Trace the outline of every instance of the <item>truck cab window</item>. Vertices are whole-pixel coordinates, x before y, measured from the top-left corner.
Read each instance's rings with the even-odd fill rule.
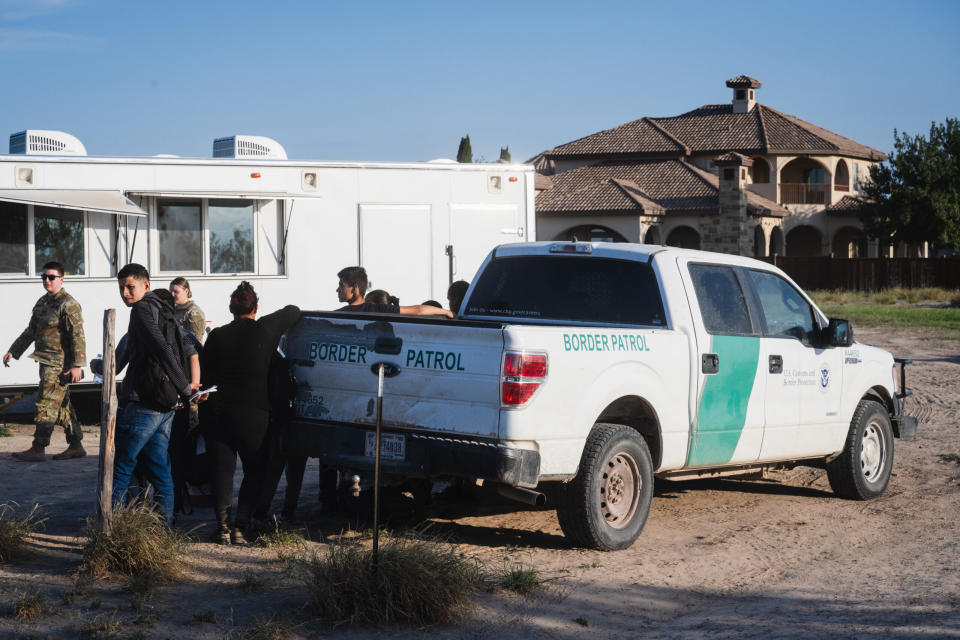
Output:
[[[645,326],[665,326],[665,312],[656,276],[648,264],[636,261],[602,258],[583,259],[578,257],[530,255],[498,258],[484,269],[467,304],[466,314],[508,316],[517,319],[559,320]]]
[[[714,265],[690,264],[689,269],[706,330],[712,334],[751,335],[753,331],[743,292],[732,268]]]
[[[757,292],[766,322],[766,335],[786,337],[788,336],[803,340],[814,330],[814,318],[812,308],[799,292],[784,279],[773,273],[750,270],[750,278]]]
[[[28,270],[27,227],[27,206],[23,204],[4,202],[0,201],[0,245],[0,274],[17,275],[26,275]]]

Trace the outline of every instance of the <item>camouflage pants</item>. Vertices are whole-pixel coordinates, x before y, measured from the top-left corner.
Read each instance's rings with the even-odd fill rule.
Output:
[[[40,365],[40,382],[36,398],[36,407],[35,420],[36,426],[33,445],[43,447],[48,446],[53,432],[57,424],[63,426],[66,438],[68,443],[80,442],[83,436],[79,420],[70,400],[69,387],[61,383],[62,368],[44,365]]]

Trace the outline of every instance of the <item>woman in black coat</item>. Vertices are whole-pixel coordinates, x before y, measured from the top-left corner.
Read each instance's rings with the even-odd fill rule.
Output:
[[[215,540],[223,544],[245,544],[244,531],[249,525],[264,478],[268,449],[266,438],[269,411],[268,386],[268,372],[271,359],[283,333],[296,323],[300,316],[300,309],[292,304],[256,320],[258,298],[252,286],[244,280],[231,295],[230,310],[235,319],[230,323],[215,329],[209,334],[201,359],[201,371],[204,389],[216,384],[218,390],[211,398],[215,417],[206,432],[207,447],[214,461],[214,495],[217,524]],[[231,525],[229,520],[233,496],[233,479],[238,453],[243,464],[243,476],[238,497],[235,519]]]

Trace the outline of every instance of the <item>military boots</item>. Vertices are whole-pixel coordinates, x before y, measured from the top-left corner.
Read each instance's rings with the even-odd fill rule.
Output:
[[[67,449],[59,453],[52,456],[52,460],[62,460],[85,457],[87,454],[84,448],[80,442],[71,442]]]
[[[15,452],[11,455],[18,460],[28,462],[37,462],[46,461],[45,451],[45,447],[34,444],[28,450],[21,452]]]

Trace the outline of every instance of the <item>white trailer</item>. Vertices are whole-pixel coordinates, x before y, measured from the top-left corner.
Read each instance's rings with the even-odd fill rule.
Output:
[[[446,305],[446,289],[451,281],[471,278],[491,248],[502,243],[535,239],[533,167],[519,164],[461,164],[450,161],[407,163],[313,162],[288,160],[281,146],[268,138],[238,135],[214,141],[214,158],[146,157],[89,157],[79,140],[64,133],[31,130],[11,135],[9,155],[0,155],[0,352],[4,352],[26,326],[33,303],[44,293],[37,276],[44,262],[55,259],[66,266],[65,288],[83,307],[89,359],[102,352],[102,310],[116,307],[118,338],[125,330],[129,315],[118,294],[116,273],[128,261],[147,266],[154,287],[166,287],[175,276],[188,277],[195,300],[205,312],[210,328],[229,322],[228,295],[242,279],[250,281],[259,292],[263,314],[290,303],[311,309],[337,309],[337,271],[346,266],[362,264],[369,273],[371,288],[385,289],[408,305],[434,299]],[[33,389],[38,382],[36,364],[25,356],[0,371],[0,393]]]

